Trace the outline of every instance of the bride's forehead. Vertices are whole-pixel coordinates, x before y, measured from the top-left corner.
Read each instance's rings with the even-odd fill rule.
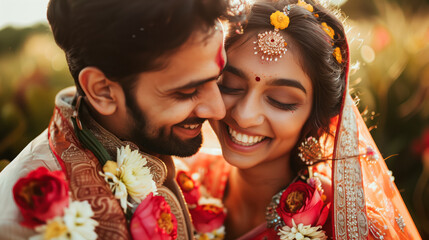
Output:
[[[240,69],[242,71],[246,73],[253,73],[261,75],[282,75],[295,74],[298,72],[304,72],[302,65],[300,61],[301,59],[298,51],[294,50],[289,50],[280,58],[276,61],[269,61],[261,58],[262,55],[254,49],[255,44],[251,39],[247,41],[237,42],[232,46],[228,49],[227,54],[228,64]]]

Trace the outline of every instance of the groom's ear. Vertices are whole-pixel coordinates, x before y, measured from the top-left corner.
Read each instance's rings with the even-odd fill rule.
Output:
[[[86,98],[91,105],[96,111],[102,115],[113,115],[117,111],[121,101],[124,95],[122,88],[119,83],[109,80],[102,71],[97,68],[93,67],[87,67],[80,71],[79,78],[79,82],[82,89],[85,92]]]

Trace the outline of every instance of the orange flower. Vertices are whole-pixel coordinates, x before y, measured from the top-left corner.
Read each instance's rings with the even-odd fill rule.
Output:
[[[305,2],[306,1],[299,0],[298,1],[297,5],[304,8],[305,9],[311,12],[313,12],[313,10],[314,10],[312,5]]]
[[[334,50],[333,55],[339,63],[342,63],[343,61],[340,48],[338,47],[337,46]]]
[[[330,26],[328,26],[326,22],[322,22],[321,25],[323,30],[329,35],[331,39],[334,39],[335,32],[334,31]]]
[[[272,13],[270,17],[271,23],[276,29],[282,30],[288,27],[290,21],[288,16],[282,12],[278,11],[274,12],[276,13]]]

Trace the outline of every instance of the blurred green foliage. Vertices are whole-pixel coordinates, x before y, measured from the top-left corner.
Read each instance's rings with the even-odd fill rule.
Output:
[[[29,142],[46,128],[53,111],[55,94],[61,89],[74,83],[69,73],[63,52],[56,45],[48,26],[43,24],[39,24],[31,27],[23,28],[6,27],[0,31],[0,152],[0,159],[12,160]]]
[[[342,8],[347,12],[352,12],[351,17],[347,20],[351,27],[348,35],[351,47],[352,62],[358,66],[351,76],[351,81],[354,95],[360,99],[359,107],[384,158],[388,158],[386,162],[395,177],[396,184],[423,238],[429,240],[429,229],[423,227],[423,222],[429,222],[429,187],[417,189],[426,193],[416,192],[416,185],[427,186],[429,183],[421,183],[428,180],[419,177],[429,173],[423,173],[423,154],[425,147],[429,152],[429,145],[422,146],[422,134],[429,129],[429,19],[427,2],[419,1],[410,2],[396,1],[365,1],[349,1]]]
[[[425,193],[417,194],[419,198],[412,198],[416,185],[423,186],[429,185],[421,182],[423,148],[416,148],[422,142],[421,137],[425,129],[429,129],[429,13],[429,0],[387,0],[383,1],[363,0],[350,0],[341,7],[348,17],[347,23],[351,26],[348,35],[351,48],[352,62],[359,66],[351,75],[353,94],[360,99],[359,107],[384,157],[397,154],[386,161],[396,179],[396,183],[424,239],[429,239],[429,230],[423,227],[423,222],[429,222],[429,188],[421,189]],[[0,159],[12,160],[29,142],[47,127],[54,107],[54,95],[61,89],[74,84],[69,72],[63,52],[56,46],[48,25],[39,24],[28,28],[20,28],[8,27],[0,30]],[[416,211],[415,206],[421,206]]]

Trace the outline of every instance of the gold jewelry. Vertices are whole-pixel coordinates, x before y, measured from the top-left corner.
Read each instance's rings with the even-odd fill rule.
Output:
[[[289,23],[290,22],[286,12],[275,11],[277,12],[271,14],[270,17],[271,25],[274,25],[274,30],[268,31],[263,32],[258,34],[258,40],[253,43],[258,45],[254,47],[255,51],[255,55],[259,53],[263,54],[260,59],[270,61],[278,61],[279,58],[282,58],[283,54],[285,54],[287,50],[287,44],[284,38],[280,33],[279,30],[282,30],[288,27]],[[290,5],[288,5],[287,8],[290,9]]]
[[[297,148],[300,152],[298,155],[304,163],[308,166],[310,166],[322,159],[322,149],[317,139],[312,137],[309,137],[302,142],[300,147]]]

